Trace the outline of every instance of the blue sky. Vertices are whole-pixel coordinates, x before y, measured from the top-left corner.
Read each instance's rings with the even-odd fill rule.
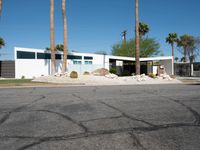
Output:
[[[68,40],[69,50],[76,50],[80,52],[87,52],[106,51],[110,53],[112,45],[121,41],[121,33],[124,29],[128,31],[127,39],[134,38],[134,0],[67,0],[68,33]],[[4,38],[6,42],[6,46],[0,50],[1,55],[0,59],[13,59],[13,46],[35,48],[44,48],[49,46],[49,0],[3,0],[3,12],[2,17],[0,20],[0,36]],[[165,43],[165,38],[169,32],[176,32],[180,35],[187,33],[196,36],[200,36],[200,12],[199,8],[200,4],[200,0],[139,0],[139,11],[140,21],[147,23],[150,27],[149,37],[155,38],[161,45],[161,50],[166,55],[171,55],[171,47]],[[61,0],[55,0],[55,43],[62,43],[63,39],[63,34],[61,8]],[[180,54],[177,50],[175,55],[180,56]]]

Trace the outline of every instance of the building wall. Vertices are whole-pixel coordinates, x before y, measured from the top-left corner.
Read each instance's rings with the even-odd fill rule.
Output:
[[[14,52],[15,54],[15,77],[18,78],[22,78],[22,76],[25,76],[25,78],[29,78],[38,77],[44,75],[44,76],[49,75],[50,75],[51,71],[51,63],[50,59],[37,59],[37,53],[50,53],[44,50],[33,49],[25,48],[15,48]],[[67,72],[76,71],[79,73],[77,74],[82,74],[86,71],[91,72],[95,70],[100,68],[104,68],[104,55],[93,54],[85,53],[79,53],[73,52],[75,53],[70,53],[69,55],[77,56],[81,56],[83,58],[79,59],[68,59],[67,62]],[[35,54],[35,59],[21,59],[17,58],[17,51],[28,52],[34,52]],[[60,60],[56,60],[56,72],[60,73],[62,70],[62,59]],[[85,61],[92,61],[92,64],[85,64]],[[74,64],[74,61],[78,61],[82,63],[80,64]],[[88,59],[84,57],[91,57],[94,59]],[[59,54],[63,54],[61,53],[56,53]]]
[[[18,78],[22,78],[22,76],[25,76],[25,78],[29,78],[38,77],[42,75],[49,75],[51,71],[50,72],[51,67],[51,63],[50,60],[40,60],[32,59],[34,60],[24,59],[17,59],[15,62],[15,77]],[[56,63],[56,68],[58,72],[61,72],[62,64],[61,60],[57,60]]]
[[[169,75],[172,75],[173,73],[173,69],[172,60],[160,60],[161,65],[164,65],[166,73]]]

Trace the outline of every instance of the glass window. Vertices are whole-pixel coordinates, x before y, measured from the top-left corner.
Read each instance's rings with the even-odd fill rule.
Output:
[[[61,54],[57,54],[55,55],[56,59],[62,60],[61,59]]]
[[[51,59],[51,54],[47,53],[37,53],[37,59]]]
[[[27,52],[21,51],[17,51],[17,59],[35,59],[35,52]]]
[[[68,54],[67,59],[82,59],[82,56],[79,56],[69,55]]]
[[[81,61],[74,60],[73,63],[74,64],[81,64]]]
[[[86,61],[84,62],[87,66],[88,65],[92,64],[92,61]]]
[[[91,60],[93,60],[93,57],[88,56],[84,56],[84,59]]]
[[[37,53],[37,59],[51,59],[51,54],[49,53]],[[61,59],[61,54],[55,54],[55,58],[57,59]]]

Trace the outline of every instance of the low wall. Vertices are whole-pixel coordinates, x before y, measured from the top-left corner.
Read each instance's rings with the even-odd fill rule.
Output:
[[[13,61],[0,61],[0,77],[5,78],[15,78],[15,62]]]

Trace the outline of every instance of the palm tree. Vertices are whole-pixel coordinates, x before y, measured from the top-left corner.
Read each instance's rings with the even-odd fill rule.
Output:
[[[178,62],[179,58],[177,57],[175,57],[175,61]]]
[[[51,75],[54,75],[55,73],[56,65],[55,58],[55,54],[54,39],[54,0],[50,0],[50,42],[51,58]]]
[[[174,62],[174,45],[177,41],[178,43],[178,38],[177,33],[169,33],[168,37],[166,37],[166,43],[171,44],[172,50],[172,54],[173,60]]]
[[[188,61],[187,54],[189,52],[190,48],[194,46],[194,40],[193,36],[191,36],[186,34],[181,36],[180,37],[178,41],[178,47],[182,47],[183,48],[184,62],[187,62]]]
[[[139,21],[138,8],[138,0],[135,0],[135,30],[136,42],[135,40],[136,44],[135,56],[136,64],[136,75],[140,75],[140,43],[139,28],[139,23],[138,19]]]
[[[62,0],[62,11],[63,21],[63,25],[64,39],[63,46],[64,44],[63,51],[63,62],[62,73],[65,73],[66,72],[67,64],[67,22],[66,7],[66,0]]]
[[[64,49],[64,45],[62,44],[57,44],[55,48],[57,51],[62,51],[62,53]]]
[[[4,39],[0,37],[0,50],[4,45],[5,47],[5,44]]]
[[[0,15],[1,17],[2,9],[2,0],[0,0]]]
[[[140,22],[139,25],[139,34],[141,39],[143,36],[149,32],[149,26],[146,24],[142,22]]]

